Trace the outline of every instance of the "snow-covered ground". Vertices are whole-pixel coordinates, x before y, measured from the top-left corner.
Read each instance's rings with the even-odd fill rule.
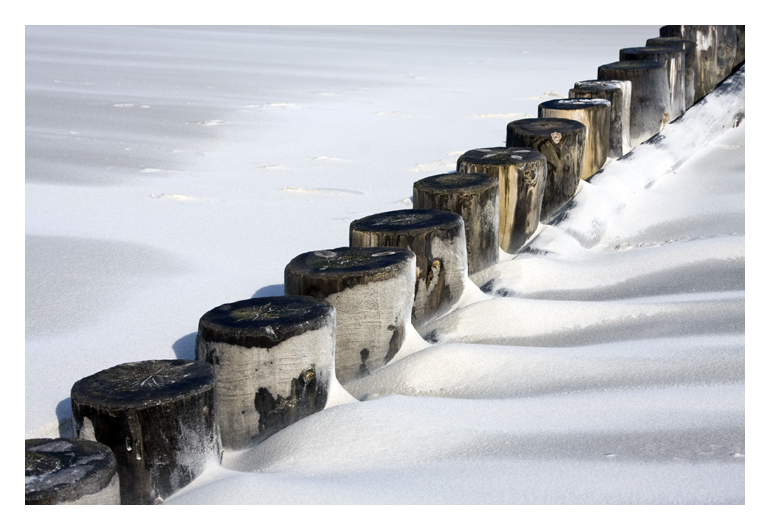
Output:
[[[198,318],[211,307],[246,298],[282,294],[283,268],[298,253],[347,245],[349,222],[372,213],[409,207],[413,181],[453,169],[458,156],[469,149],[504,145],[507,122],[536,115],[539,101],[565,96],[576,81],[595,78],[598,65],[616,61],[619,48],[643,45],[659,26],[511,27],[28,27],[26,31],[26,276],[25,437],[70,435],[70,389],[75,380],[120,363],[145,359],[192,358]],[[337,389],[333,406],[288,428],[252,449],[232,453],[167,503],[508,504],[740,504],[745,502],[744,354],[745,336],[745,124],[727,130],[702,147],[684,145],[706,125],[682,120],[658,147],[641,146],[630,160],[614,163],[581,188],[569,217],[557,226],[545,226],[527,253],[511,256],[473,280],[491,285],[489,295],[469,284],[464,306],[436,322],[435,346],[416,339],[388,366],[347,388],[360,402]],[[708,102],[713,115],[729,114],[731,103],[714,99]],[[672,163],[671,152],[692,155]]]

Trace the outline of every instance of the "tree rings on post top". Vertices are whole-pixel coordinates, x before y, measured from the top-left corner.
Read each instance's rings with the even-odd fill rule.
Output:
[[[462,216],[465,226],[465,234],[469,276],[497,263],[499,256],[499,244],[498,179],[483,173],[466,173],[462,172],[437,175],[419,180],[413,184],[413,200],[415,209],[440,210],[453,212]]]
[[[586,126],[575,120],[560,118],[538,118],[518,120],[508,123],[506,145],[510,147],[523,147],[537,150],[545,157],[547,165],[546,181],[541,210],[540,221],[546,223],[551,220],[558,211],[572,199],[576,192],[581,176],[586,134]]]
[[[668,80],[667,71],[664,65],[655,61],[620,61],[603,65],[598,68],[598,79],[625,80],[632,82],[630,113],[630,140],[632,148],[647,140],[660,131],[664,125],[670,121],[671,97]]]
[[[542,102],[538,108],[538,118],[562,118],[575,120],[586,126],[586,136],[581,173],[581,179],[585,180],[591,177],[603,167],[606,162],[609,146],[611,107],[610,101],[598,98],[573,98],[569,99],[558,99]]]
[[[546,159],[541,153],[532,149],[516,147],[493,147],[470,150],[460,156],[457,162],[457,171],[470,173],[477,172],[484,173],[496,179],[499,186],[499,232],[498,245],[507,253],[516,253],[537,230],[539,224],[546,177]]]
[[[366,375],[390,362],[402,346],[406,335],[406,326],[410,325],[413,303],[416,260],[414,253],[408,249],[389,247],[343,247],[333,249],[308,252],[295,257],[286,267],[284,273],[284,287],[286,295],[307,295],[324,299],[336,308],[335,370],[338,381],[343,384]]]
[[[423,333],[431,321],[449,312],[462,295],[467,275],[467,259],[464,222],[460,214],[435,210],[414,209],[384,212],[353,221],[350,226],[350,247],[397,247],[410,249],[416,256],[416,280],[412,322],[418,332]]]
[[[221,461],[221,449],[214,392],[215,380],[213,367],[198,361],[176,360],[158,360],[122,364],[82,379],[73,385],[71,393],[75,430],[80,438],[93,439],[110,447],[117,460],[122,504],[146,504],[159,503],[200,475],[211,460]]]
[[[587,80],[574,83],[575,87],[569,91],[570,98],[598,98],[610,101],[610,127],[608,157],[616,159],[631,151],[630,138],[630,110],[632,86],[630,81],[624,80]]]
[[[109,447],[101,443],[87,440],[59,438],[60,439],[25,439],[25,504],[67,505],[72,504],[120,504],[120,493],[116,459]]]
[[[658,62],[666,67],[669,98],[670,117],[664,124],[674,120],[683,114],[686,108],[685,91],[686,84],[685,77],[685,50],[664,46],[647,46],[643,47],[625,48],[620,50],[620,61],[632,61],[636,60]]]
[[[248,299],[222,305],[207,312],[200,318],[196,346],[196,358],[213,366],[217,379],[217,394],[222,442],[227,449],[239,449],[261,441],[292,423],[323,409],[326,403],[333,370],[335,331],[335,308],[326,301],[308,296],[280,296]]]

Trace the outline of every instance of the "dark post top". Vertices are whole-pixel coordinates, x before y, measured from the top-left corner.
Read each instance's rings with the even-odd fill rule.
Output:
[[[539,160],[544,158],[542,154],[538,151],[533,149],[521,147],[494,147],[490,148],[481,148],[468,151],[458,158],[458,167],[463,163],[488,166],[493,165],[502,165],[507,166]]]
[[[458,173],[454,172],[427,177],[418,181],[413,184],[415,190],[426,190],[444,192],[450,193],[455,192],[467,193],[482,192],[494,187],[498,187],[498,180],[483,173]]]
[[[324,295],[340,292],[350,287],[388,279],[398,275],[416,258],[411,250],[398,247],[341,247],[333,249],[308,252],[295,257],[286,267],[284,273],[286,292],[309,294],[308,288],[316,286],[318,282],[323,282],[324,287],[323,291]]]
[[[619,53],[621,60],[626,55],[642,56],[659,54],[664,53],[672,53],[683,52],[683,49],[679,48],[673,48],[669,46],[646,46],[644,47],[634,47],[621,49]]]
[[[588,90],[593,89],[610,91],[621,90],[619,83],[623,80],[583,80],[575,83],[574,89]]]
[[[392,232],[407,234],[419,234],[424,233],[426,229],[437,228],[453,228],[458,224],[463,223],[462,217],[458,214],[445,211],[417,209],[391,211],[375,214],[353,221],[350,226],[350,231],[383,233]]]
[[[518,130],[524,133],[534,136],[549,136],[553,133],[568,133],[586,129],[585,125],[575,120],[560,118],[531,118],[527,119],[517,120],[508,124],[508,129]]]
[[[558,99],[546,101],[539,104],[539,108],[543,108],[561,110],[570,110],[587,108],[599,106],[610,106],[611,102],[608,100],[600,98],[571,98],[567,99]]]
[[[25,500],[27,504],[57,504],[74,501],[85,495],[97,493],[107,487],[117,471],[116,459],[110,448],[99,442],[77,439],[58,438],[60,439],[25,439]]]
[[[659,62],[655,61],[625,60],[614,62],[599,66],[599,70],[603,69],[615,71],[651,70],[663,69],[664,65]]]
[[[195,395],[213,388],[215,381],[213,369],[209,364],[201,361],[181,360],[149,360],[118,365],[82,379],[74,384],[71,391],[72,402],[97,408],[119,410],[143,408],[181,399],[189,395]]]
[[[674,46],[677,45],[681,45],[680,48],[685,49],[691,47],[695,47],[697,43],[694,40],[681,37],[669,36],[651,38],[647,40],[647,47],[656,46],[666,46],[669,44]]]
[[[271,348],[290,338],[308,331],[320,329],[330,323],[336,314],[334,307],[326,301],[308,296],[292,295],[286,296],[252,298],[222,305],[210,310],[202,316],[199,323],[198,338],[210,342],[221,342],[246,347]]]

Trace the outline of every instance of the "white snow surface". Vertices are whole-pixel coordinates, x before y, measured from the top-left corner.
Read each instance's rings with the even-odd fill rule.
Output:
[[[25,437],[71,435],[69,389],[79,379],[120,363],[149,359],[193,358],[198,318],[212,307],[250,297],[282,295],[283,267],[299,253],[348,245],[349,222],[374,213],[410,207],[413,181],[450,170],[466,150],[503,145],[508,121],[536,115],[538,102],[565,94],[576,81],[595,78],[598,66],[616,61],[619,48],[638,46],[658,34],[658,26],[542,27],[28,27],[26,31],[26,288]],[[223,461],[165,502],[171,504],[743,504],[745,500],[745,124],[725,125],[743,101],[741,97],[711,99],[667,127],[659,145],[643,145],[581,186],[564,221],[542,228],[525,253],[501,256],[501,263],[473,277],[486,294],[472,284],[454,311],[435,322],[436,344],[427,344],[412,330],[404,347],[389,365],[344,389],[336,384],[326,409],[291,426],[251,449],[226,453]]]

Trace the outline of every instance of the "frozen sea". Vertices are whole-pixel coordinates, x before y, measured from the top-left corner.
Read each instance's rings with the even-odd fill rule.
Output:
[[[644,45],[660,26],[114,27],[27,26],[25,61],[25,437],[71,435],[69,391],[74,381],[120,363],[149,359],[192,358],[199,316],[217,305],[247,298],[283,294],[283,267],[298,253],[347,245],[349,222],[373,213],[410,207],[413,181],[453,170],[458,156],[469,149],[504,145],[507,122],[537,115],[538,102],[566,96],[576,81],[595,79],[598,66],[618,60],[619,48]],[[603,173],[583,183],[565,222],[543,228],[525,253],[501,256],[501,262],[473,280],[493,286],[487,294],[468,281],[467,294],[455,311],[435,323],[437,345],[414,336],[389,366],[332,394],[331,405],[248,450],[226,453],[224,462],[166,501],[173,504],[745,504],[745,116],[736,128],[730,120],[744,100],[712,98],[687,120],[669,125],[659,147],[639,146],[630,160],[609,163]]]

